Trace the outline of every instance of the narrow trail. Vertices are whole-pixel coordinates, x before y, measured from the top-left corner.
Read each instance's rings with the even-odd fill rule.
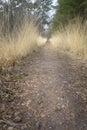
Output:
[[[13,113],[21,113],[21,120],[17,126],[11,127],[12,128],[11,130],[87,130],[87,78],[87,72],[87,68],[83,69],[82,66],[83,65],[79,66],[78,61],[73,61],[69,58],[71,57],[66,56],[63,54],[59,54],[49,49],[49,46],[45,46],[40,52],[36,52],[31,56],[29,56],[25,58],[23,63],[20,64],[19,70],[24,73],[24,75],[21,81],[19,82],[20,92],[18,90],[18,97],[13,105],[14,108],[12,109]],[[10,130],[7,126],[6,128],[8,128],[5,130]],[[20,124],[22,121],[22,127]],[[84,78],[82,80],[83,74]],[[12,108],[12,103],[10,105]],[[2,129],[0,130],[4,130],[6,129]]]

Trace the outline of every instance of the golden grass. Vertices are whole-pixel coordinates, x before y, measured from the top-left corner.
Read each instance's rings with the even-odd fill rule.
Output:
[[[53,35],[50,41],[51,42],[51,46],[55,49],[57,49],[61,51],[68,52],[71,54],[73,54],[75,56],[84,57],[82,58],[87,58],[87,25],[86,21],[83,25],[82,23],[83,22],[77,19],[74,23],[69,23],[64,29],[63,27]]]
[[[24,22],[20,29],[18,30],[16,30],[16,35],[14,34],[11,38],[11,35],[8,39],[4,37],[0,37],[0,66],[2,67],[10,64],[16,60],[17,59],[27,55],[28,53],[32,52],[33,49],[37,48],[37,43],[39,35],[37,27],[32,23],[34,22],[27,23],[29,22]]]
[[[37,45],[40,47],[45,45],[47,41],[47,38],[45,38],[41,36],[38,37]]]

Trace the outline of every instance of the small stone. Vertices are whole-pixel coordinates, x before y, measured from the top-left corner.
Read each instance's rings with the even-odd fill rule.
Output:
[[[0,109],[0,112],[4,112],[5,110],[5,105],[3,103]]]
[[[65,107],[65,105],[62,105],[63,110]]]
[[[36,125],[38,129],[38,130],[41,129],[42,125],[41,121],[38,121],[36,124]]]
[[[59,112],[61,110],[61,106],[58,106],[57,109]]]
[[[58,111],[61,111],[61,106],[57,106],[55,109],[56,113]]]
[[[63,81],[64,84],[68,83],[66,82],[68,81]]]
[[[9,128],[6,130],[13,130],[15,128],[11,127],[7,127]]]
[[[45,114],[41,114],[41,116],[43,119],[46,115]]]
[[[15,115],[14,121],[17,123],[22,121],[22,116],[20,112],[16,112]]]
[[[62,122],[59,122],[60,125],[62,125]]]
[[[23,119],[19,116],[16,116],[14,120],[16,123],[23,121],[21,120]]]
[[[51,125],[49,128],[50,129],[52,129]]]

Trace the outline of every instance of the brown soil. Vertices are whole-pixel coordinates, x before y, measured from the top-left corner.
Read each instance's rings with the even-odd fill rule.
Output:
[[[67,55],[50,50],[48,46],[47,46],[42,49],[23,59],[13,68],[0,74],[0,130],[87,130],[87,65],[85,62],[81,62],[80,59],[72,59]]]

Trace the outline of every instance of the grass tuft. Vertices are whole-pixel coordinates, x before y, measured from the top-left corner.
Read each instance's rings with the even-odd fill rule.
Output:
[[[81,23],[83,22],[79,19],[78,19],[74,22],[69,23],[66,27],[61,27],[60,30],[55,33],[52,37],[50,41],[51,42],[51,46],[55,49],[58,49],[56,50],[67,52],[74,55],[74,56],[78,56],[82,58],[83,56],[83,58],[87,58],[87,22]]]
[[[41,36],[39,36],[38,39],[37,44],[39,47],[44,46],[47,42],[47,38],[45,38]]]
[[[28,22],[27,20],[21,25],[20,29],[16,30],[16,35],[15,32],[12,36],[8,36],[8,38],[4,37],[5,36],[0,35],[0,65],[1,67],[6,66],[13,63],[14,61],[27,55],[27,54],[32,52],[33,50],[33,49],[37,48],[37,43],[39,35],[37,27],[35,26],[33,22]],[[1,35],[1,31],[0,33]]]

